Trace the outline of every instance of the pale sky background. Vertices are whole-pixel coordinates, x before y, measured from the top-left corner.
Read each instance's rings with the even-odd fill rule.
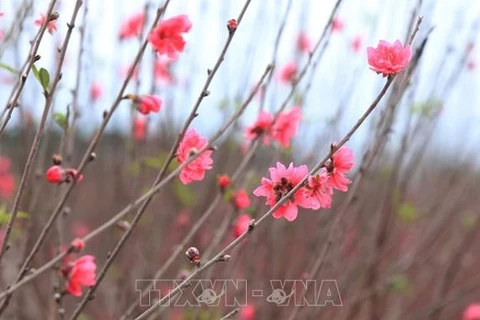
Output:
[[[338,16],[346,25],[342,32],[333,34],[328,49],[315,72],[312,88],[306,98],[304,124],[322,126],[335,114],[340,101],[344,101],[347,90],[354,89],[338,132],[331,135],[340,139],[374,98],[385,79],[368,69],[365,46],[375,46],[380,39],[390,41],[405,39],[407,24],[417,0],[343,0]],[[132,39],[120,44],[116,41],[120,22],[132,14],[143,10],[144,1],[116,0],[85,0],[89,5],[86,52],[84,57],[81,90],[81,101],[82,116],[78,122],[85,134],[91,134],[101,120],[102,110],[109,108],[122,82],[120,69],[131,62],[138,48],[138,41]],[[218,106],[223,99],[245,98],[272,58],[276,35],[287,5],[288,0],[253,0],[227,54],[226,58],[212,84],[210,96],[205,99],[193,126],[206,135],[212,134],[222,121]],[[161,85],[158,94],[165,100],[161,113],[152,117],[152,122],[173,113],[179,123],[183,120],[193,105],[206,77],[206,68],[212,68],[227,36],[225,24],[228,19],[237,17],[244,3],[239,0],[174,0],[166,12],[166,18],[180,14],[187,14],[192,22],[193,28],[186,37],[188,45],[173,69],[180,84],[176,86]],[[436,78],[436,72],[449,47],[449,52],[444,67],[447,72],[438,79],[435,95],[441,95],[446,78],[457,64],[466,44],[474,22],[480,18],[480,0],[424,0],[421,13],[425,18],[416,45],[430,27],[434,27],[416,81],[415,101],[422,101],[430,97]],[[435,136],[436,142],[447,150],[468,134],[467,144],[478,145],[480,112],[479,95],[479,68],[468,72],[465,67],[445,103],[445,110]],[[320,35],[334,5],[334,0],[294,0],[280,45],[277,69],[295,58],[295,43],[298,32],[303,29],[314,42]],[[66,22],[70,17],[75,0],[59,0],[58,32],[53,35],[47,34],[40,50],[41,59],[37,65],[53,72],[54,45],[60,43],[66,32]],[[72,39],[55,105],[55,111],[64,111],[71,98],[70,90],[74,87],[79,35],[75,32]],[[25,21],[25,31],[17,42],[23,56],[18,57],[8,47],[0,61],[14,66],[24,60],[28,52],[28,41],[32,39],[37,27],[32,24],[40,13],[46,11],[49,0],[35,0],[33,15]],[[43,103],[39,86],[33,78],[28,81],[22,101],[37,117],[41,114]],[[107,129],[128,131],[130,114],[129,103],[123,102]],[[289,91],[288,86],[279,84],[275,76],[266,108],[276,110]],[[19,4],[19,0],[2,0],[0,8],[6,15],[0,19],[0,28],[7,28],[12,18],[13,8]],[[104,95],[94,106],[88,103],[89,84],[94,79],[104,84]],[[153,54],[148,50],[141,74],[142,80],[141,92],[149,92],[151,75],[148,69]],[[352,38],[360,33],[364,38],[364,45],[360,53],[354,53],[350,45]],[[259,109],[256,101],[240,121],[245,125],[253,121]],[[11,88],[3,83],[0,88],[0,105],[4,105]],[[472,60],[479,64],[480,47],[476,46],[472,53]],[[368,137],[361,133],[352,140],[352,144],[363,143]],[[0,70],[0,76],[9,75],[4,70]],[[477,32],[475,42],[479,44],[480,36]],[[408,106],[403,105],[403,113],[408,112]],[[77,21],[77,26],[82,20],[83,12]],[[308,74],[299,87],[306,84]],[[153,0],[154,7],[162,2]],[[13,119],[11,127],[17,122]]]

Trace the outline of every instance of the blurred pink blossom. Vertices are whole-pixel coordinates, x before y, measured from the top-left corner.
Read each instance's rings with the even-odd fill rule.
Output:
[[[176,59],[178,53],[183,52],[186,43],[182,34],[187,32],[191,29],[192,25],[187,15],[179,15],[162,21],[152,30],[148,37],[149,41],[155,50],[160,54],[164,54],[173,59]]]

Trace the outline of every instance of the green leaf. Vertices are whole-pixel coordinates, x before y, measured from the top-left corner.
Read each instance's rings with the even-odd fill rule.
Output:
[[[17,217],[19,218],[26,219],[30,219],[31,217],[29,213],[22,211],[18,211],[17,213]]]
[[[174,185],[174,192],[177,198],[183,206],[192,207],[194,207],[197,203],[198,202],[194,192],[188,187],[184,185],[179,181],[177,180]]]
[[[40,77],[38,68],[33,64],[32,67],[32,71],[36,79],[40,82]]]
[[[417,211],[415,206],[409,203],[401,203],[399,207],[397,213],[398,216],[401,221],[405,223],[410,223],[416,220],[417,218]]]
[[[145,157],[143,160],[144,164],[148,167],[156,169],[160,169],[163,167],[164,161],[162,158],[163,157]]]
[[[10,215],[8,211],[7,210],[6,204],[2,204],[0,207],[0,225],[5,225],[8,223]],[[17,214],[17,218],[24,219],[30,219],[30,215],[27,213],[23,211],[18,211]]]
[[[138,176],[140,172],[140,163],[137,161],[133,162],[132,162],[128,168],[128,172],[133,176]]]
[[[461,221],[463,226],[467,229],[472,229],[476,224],[478,219],[474,214],[470,213],[467,213],[463,215]]]
[[[4,63],[0,62],[0,68],[10,72],[14,74],[18,74],[20,72],[18,71],[12,67]]]
[[[50,77],[49,73],[46,69],[42,68],[39,71],[39,79],[40,83],[45,91],[48,92],[50,83]]]
[[[412,292],[412,288],[409,280],[407,276],[403,274],[399,274],[397,275],[393,275],[389,280],[389,287],[392,292],[395,292],[403,294],[409,294]]]
[[[53,117],[55,121],[61,128],[65,130],[66,129],[68,124],[67,119],[65,115],[59,112],[55,112],[53,115]]]

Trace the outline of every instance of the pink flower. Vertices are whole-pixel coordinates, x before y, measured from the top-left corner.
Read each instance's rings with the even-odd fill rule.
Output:
[[[13,196],[15,189],[15,180],[14,176],[10,173],[10,160],[6,157],[0,155],[0,200],[5,200],[9,199]]]
[[[269,169],[271,179],[262,178],[261,182],[261,186],[254,190],[253,195],[267,197],[266,204],[272,207],[298,184],[308,173],[308,168],[304,164],[298,167],[294,167],[292,162],[287,169],[282,163],[277,162],[276,166]],[[277,219],[283,217],[289,221],[293,221],[297,218],[298,211],[297,205],[308,209],[311,205],[311,201],[305,197],[304,192],[305,188],[303,187],[285,202],[273,213],[273,217]]]
[[[148,36],[148,40],[156,51],[160,54],[166,54],[169,58],[175,59],[178,53],[183,51],[186,43],[183,37],[182,33],[187,33],[191,28],[192,24],[186,15],[181,15],[162,21],[156,26]]]
[[[463,314],[463,320],[480,320],[480,304],[478,303],[472,303],[466,307]]]
[[[346,192],[348,189],[347,185],[352,182],[344,175],[347,173],[353,168],[354,164],[354,155],[352,150],[344,146],[339,149],[325,165],[327,170],[328,176],[328,183],[334,188],[340,191]]]
[[[122,40],[134,37],[139,36],[144,26],[145,21],[145,17],[143,12],[141,12],[133,15],[129,17],[123,22],[122,22],[119,33],[119,39]]]
[[[341,32],[344,28],[344,22],[338,18],[334,18],[332,21],[332,26],[331,24],[332,32]]]
[[[251,218],[248,214],[241,214],[235,221],[234,225],[233,226],[233,234],[235,238],[237,238],[241,235],[248,230],[250,223],[252,219]]]
[[[193,161],[184,168],[182,170],[179,177],[183,184],[188,184],[194,181],[200,181],[204,179],[206,170],[212,169],[213,161],[211,158],[212,150],[207,150],[200,155]],[[177,155],[177,161],[181,164],[185,162],[208,144],[208,140],[205,138],[200,136],[194,129],[189,129],[186,133],[178,148]]]
[[[372,70],[384,76],[392,74],[397,74],[406,68],[410,61],[412,56],[411,45],[404,47],[398,39],[392,44],[389,43],[381,39],[378,44],[377,48],[369,47],[367,48],[368,62]]]
[[[281,146],[286,147],[290,147],[290,140],[296,135],[298,131],[298,127],[302,117],[302,112],[300,107],[296,106],[290,110],[280,113],[272,128],[272,136],[274,140],[278,141]]]
[[[255,307],[251,305],[246,305],[248,306],[243,307],[240,309],[239,316],[240,320],[254,320],[256,311]]]
[[[187,227],[190,223],[190,211],[185,209],[183,209],[177,216],[175,219],[175,225],[179,228],[183,228]]]
[[[298,71],[296,62],[291,62],[282,67],[281,71],[280,69],[279,79],[284,83],[292,83],[295,79]]]
[[[97,81],[94,81],[91,86],[90,91],[90,99],[94,102],[98,100],[102,95],[103,91],[101,83]]]
[[[145,115],[147,115],[152,112],[154,113],[159,112],[162,105],[162,100],[159,98],[153,95],[145,95],[141,96],[134,96],[133,99],[136,103],[137,106],[137,110],[141,113]]]
[[[270,127],[274,119],[272,115],[265,110],[261,110],[259,114],[257,119],[254,124],[246,128],[244,136],[246,140],[252,140],[256,139],[259,135],[264,134],[263,139],[264,144],[268,145],[270,142],[269,136],[269,132],[272,131]]]
[[[133,137],[135,141],[144,141],[146,136],[146,132],[147,122],[146,118],[142,116],[135,116],[134,120],[133,121]]]
[[[309,199],[310,203],[309,208],[316,210],[320,208],[330,208],[331,206],[333,190],[332,186],[329,184],[328,179],[327,173],[325,169],[323,169],[316,175],[308,177],[308,182],[305,188],[304,196]]]
[[[95,277],[96,265],[94,261],[95,260],[94,256],[90,255],[86,255],[79,258],[72,263],[71,269],[69,273],[68,280],[66,287],[66,291],[73,296],[77,296],[77,297],[82,295],[82,286],[92,286],[96,284]]]
[[[307,53],[311,51],[311,42],[309,38],[304,32],[300,32],[297,39],[297,49],[299,52],[303,52]]]
[[[360,52],[361,49],[363,44],[363,39],[361,35],[357,35],[352,39],[351,44],[352,50],[357,53]]]
[[[251,205],[251,202],[249,197],[247,193],[244,189],[242,189],[237,192],[233,193],[233,202],[236,208],[240,210],[247,208]]]
[[[57,26],[56,25],[55,20],[53,20],[48,22],[47,27],[48,32],[51,34],[57,30]],[[34,21],[34,24],[41,27],[46,22],[46,18],[44,14],[41,14],[39,18],[38,19]]]
[[[72,226],[74,236],[79,238],[83,237],[89,233],[90,231],[90,229],[84,222],[80,221],[75,221]]]
[[[158,80],[162,81],[167,84],[173,83],[174,80],[172,75],[170,71],[170,69],[172,62],[171,60],[159,59],[155,62],[155,78]]]

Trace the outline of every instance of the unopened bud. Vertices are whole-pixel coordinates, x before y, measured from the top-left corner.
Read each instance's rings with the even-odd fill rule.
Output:
[[[231,19],[229,20],[228,20],[227,24],[227,28],[230,34],[234,32],[237,28],[238,27],[238,23],[237,23],[236,19]]]
[[[55,12],[53,12],[49,15],[48,19],[49,23],[51,21],[57,20],[59,18],[59,14],[56,10]]]
[[[117,227],[124,231],[128,230],[130,227],[130,225],[128,221],[124,220],[119,220],[121,221],[118,221],[116,225],[117,225]]]
[[[62,163],[62,156],[58,154],[54,154],[52,157],[53,164],[56,165],[61,165]]]
[[[201,261],[200,256],[199,250],[195,247],[191,247],[189,248],[188,248],[185,254],[191,263],[197,265],[195,266],[200,266]]]

